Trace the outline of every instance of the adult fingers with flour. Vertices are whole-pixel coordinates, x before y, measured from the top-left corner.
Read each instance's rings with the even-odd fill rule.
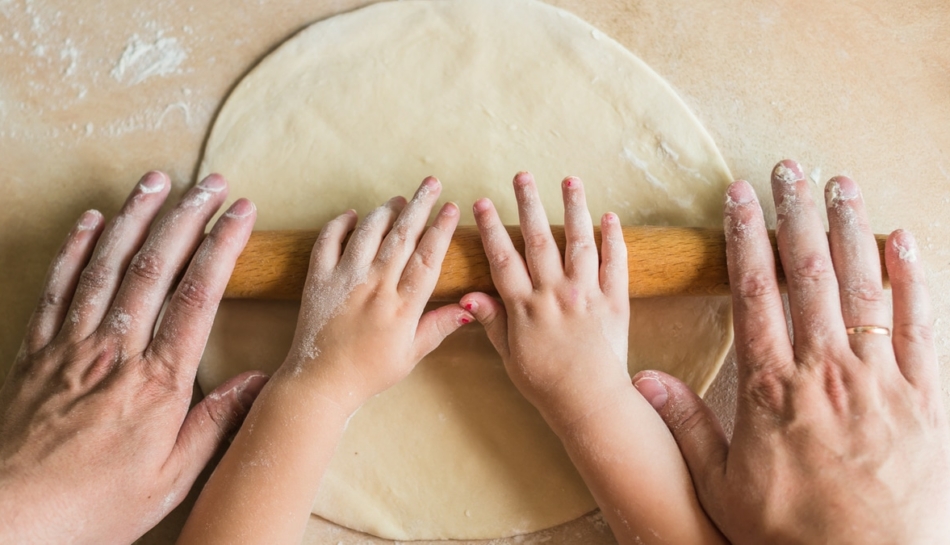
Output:
[[[734,433],[730,444],[711,410],[681,382],[663,373],[648,371],[634,377],[634,383],[665,420],[683,452],[703,506],[731,542],[932,543],[950,536],[950,439],[944,408],[936,389],[937,363],[931,340],[929,306],[918,252],[909,233],[898,231],[888,237],[885,262],[893,289],[893,340],[882,294],[880,264],[860,192],[851,178],[833,177],[826,190],[830,229],[828,245],[799,164],[784,160],[773,170],[772,183],[778,215],[779,256],[788,277],[788,294],[795,342],[788,335],[762,212],[749,185],[738,181],[729,188],[725,211],[728,264],[733,297],[739,383]]]

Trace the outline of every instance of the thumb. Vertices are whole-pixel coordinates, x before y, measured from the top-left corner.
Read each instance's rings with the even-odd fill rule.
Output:
[[[489,339],[504,361],[508,360],[510,353],[508,339],[507,312],[503,304],[494,298],[484,293],[477,292],[464,295],[460,301],[460,305],[474,316],[484,327]]]
[[[420,318],[415,337],[414,346],[416,357],[416,361],[420,360],[438,347],[443,340],[462,326],[472,322],[475,318],[469,313],[456,304],[450,304],[427,312]]]
[[[182,499],[199,474],[212,457],[224,438],[237,431],[258,395],[268,380],[268,376],[256,371],[243,373],[228,380],[210,393],[190,410],[181,427],[172,455],[175,463],[170,463],[168,467],[177,468],[177,481],[174,486],[182,490]]]
[[[718,495],[723,489],[720,484],[725,475],[729,443],[715,414],[685,383],[669,375],[656,371],[642,371],[632,378],[635,387],[659,414],[670,430],[675,439],[688,467],[700,501],[715,522],[721,522],[714,512],[720,504]]]

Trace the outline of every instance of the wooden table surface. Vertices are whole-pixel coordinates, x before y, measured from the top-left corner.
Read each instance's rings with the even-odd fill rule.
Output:
[[[770,167],[781,157],[797,158],[817,181],[814,194],[829,176],[845,172],[862,184],[874,231],[882,233],[902,226],[916,232],[931,284],[937,317],[936,333],[945,399],[950,400],[950,247],[950,8],[942,1],[847,0],[843,2],[715,0],[551,0],[597,26],[641,57],[672,84],[712,133],[735,176],[750,180],[767,199]],[[165,169],[174,181],[173,198],[190,186],[212,119],[233,85],[275,46],[310,23],[367,3],[359,0],[229,2],[222,0],[202,1],[0,0],[0,353],[0,376],[4,376],[14,357],[47,266],[68,228],[83,210],[95,207],[111,217],[143,171]],[[593,514],[558,529],[494,543],[613,543],[603,519]],[[729,361],[708,396],[731,430],[735,368]],[[313,518],[309,540],[315,543],[382,543]],[[141,542],[172,543],[194,498],[194,493]]]

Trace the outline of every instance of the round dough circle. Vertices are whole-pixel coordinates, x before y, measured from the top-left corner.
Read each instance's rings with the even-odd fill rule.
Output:
[[[561,223],[560,180],[569,173],[583,178],[594,218],[611,209],[626,224],[721,226],[721,194],[732,177],[711,138],[667,83],[627,50],[575,16],[533,0],[408,0],[377,4],[312,25],[279,47],[239,83],[215,121],[200,172],[221,172],[230,180],[232,197],[250,197],[260,209],[256,229],[316,228],[349,207],[364,214],[395,194],[409,194],[426,175],[435,174],[444,182],[443,199],[460,203],[465,223],[472,223],[470,206],[478,197],[491,197],[506,224],[518,223],[510,179],[520,169],[535,173],[551,223]],[[406,380],[368,402],[352,419],[322,483],[313,512],[341,525],[391,539],[479,539],[526,533],[569,521],[597,507],[554,434],[509,382],[501,362],[480,328],[468,325],[421,362]],[[629,371],[651,368],[671,372],[702,393],[715,375],[732,340],[730,306],[723,297],[631,301]],[[293,335],[297,303],[226,300],[222,305],[197,378],[205,392],[248,368],[273,371],[284,358]]]

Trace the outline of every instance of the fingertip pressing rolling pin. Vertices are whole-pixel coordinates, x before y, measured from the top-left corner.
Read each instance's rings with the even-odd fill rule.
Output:
[[[634,298],[686,295],[724,295],[729,293],[725,238],[722,230],[699,228],[626,226],[622,229],[628,253],[629,297]],[[238,260],[225,292],[224,298],[294,300],[300,299],[307,274],[310,255],[318,230],[255,231]],[[477,291],[496,294],[479,233],[475,226],[458,226],[444,260],[439,279],[431,299],[445,301],[458,299],[466,293]],[[518,252],[524,254],[524,243],[519,227],[510,225],[507,229]],[[563,226],[552,226],[552,233],[563,255],[565,243]],[[785,282],[778,256],[774,233],[770,233],[779,281]],[[887,278],[883,258],[885,235],[875,235],[881,257],[883,278]],[[599,228],[595,228],[595,240],[600,241]]]

